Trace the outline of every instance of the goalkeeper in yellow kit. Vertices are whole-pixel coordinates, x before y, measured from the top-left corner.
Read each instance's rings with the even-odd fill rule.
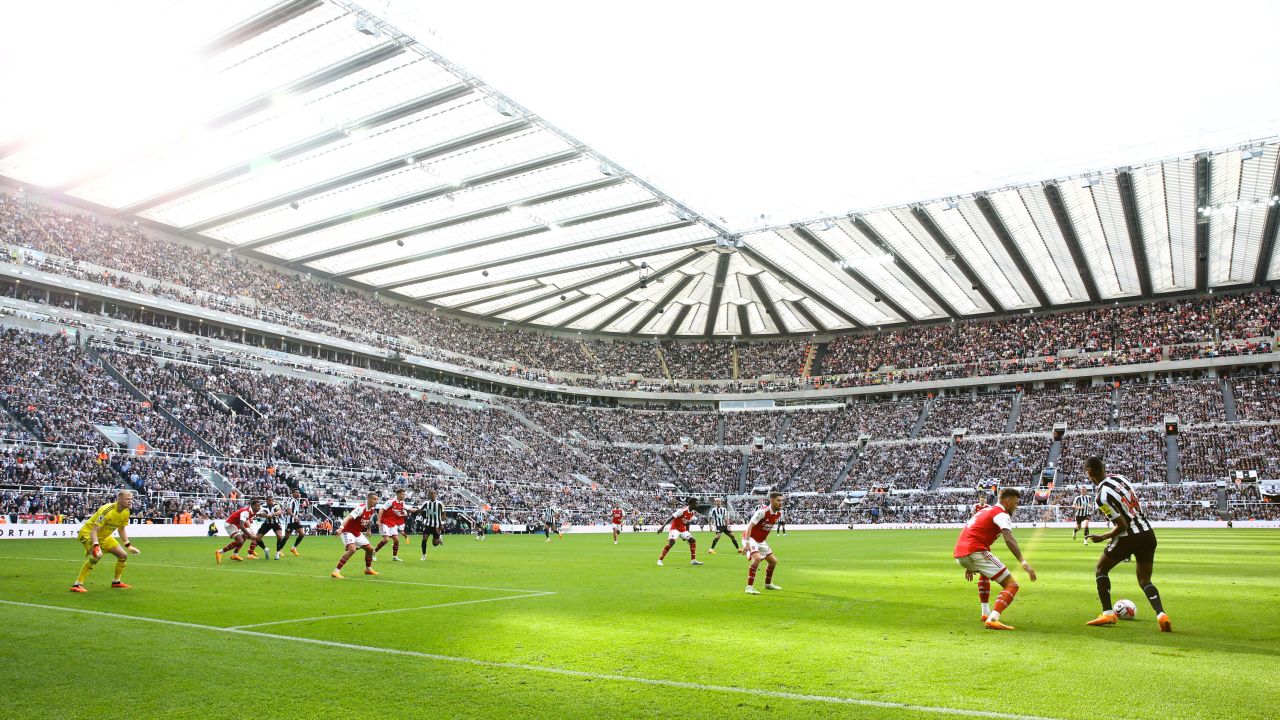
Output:
[[[126,528],[128,524],[133,497],[132,491],[123,490],[118,493],[116,501],[102,506],[86,521],[76,536],[85,549],[86,559],[70,591],[82,593],[87,592],[83,585],[84,581],[100,560],[105,552],[115,555],[117,560],[114,578],[111,587],[121,589],[131,588],[121,580],[129,554],[137,555],[141,552],[129,542]],[[119,542],[112,537],[113,533],[119,533]]]

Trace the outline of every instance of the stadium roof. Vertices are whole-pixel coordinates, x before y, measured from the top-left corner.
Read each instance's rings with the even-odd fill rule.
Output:
[[[206,3],[182,0],[166,4],[157,17],[172,43],[200,50],[194,62],[177,67],[179,117],[131,118],[128,137],[94,138],[0,124],[0,174],[59,196],[238,252],[459,313],[559,330],[684,337],[808,334],[1132,299],[1280,280],[1280,254],[1273,253],[1280,210],[1280,145],[1274,140],[1090,174],[733,234],[612,162],[394,27],[346,0]],[[119,119],[101,118],[100,132],[120,127]]]

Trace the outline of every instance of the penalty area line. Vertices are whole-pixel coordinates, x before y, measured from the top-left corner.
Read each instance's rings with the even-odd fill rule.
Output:
[[[194,570],[212,572],[226,572],[260,574],[329,581],[332,579],[327,575],[318,575],[239,568],[235,570],[220,570],[220,566],[196,566],[138,561],[145,564],[145,567],[155,567]],[[552,591],[481,586],[458,585],[396,580],[378,578],[362,580],[363,582],[457,589],[534,594],[556,594]],[[82,563],[84,558],[59,558],[12,556],[0,556],[0,559]]]
[[[857,706],[954,716],[988,718],[1000,720],[1064,720],[1052,717],[940,706],[917,705],[908,703],[727,686],[583,671],[510,662],[493,661],[406,650],[260,632],[241,628],[216,626],[62,606],[0,600],[0,604],[150,623],[364,652],[372,652],[425,659],[486,668],[513,670],[564,677],[740,695],[836,705]]]
[[[546,596],[556,594],[551,592],[537,593],[441,603],[405,608],[386,609],[344,614],[328,615],[232,626],[225,629],[233,630],[326,620],[355,617],[363,617],[369,615],[392,614],[447,607],[523,599]]]

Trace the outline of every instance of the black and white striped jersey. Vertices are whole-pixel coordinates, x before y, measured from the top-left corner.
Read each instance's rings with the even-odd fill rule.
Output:
[[[301,520],[302,508],[302,502],[300,498],[287,497],[283,500],[282,505],[284,509],[285,516],[292,520]]]
[[[542,512],[542,519],[545,524],[549,525],[554,524],[557,512],[555,508],[549,507]]]
[[[431,500],[426,501],[420,510],[422,516],[425,527],[439,528],[443,527],[444,513],[444,503],[438,499],[433,501]]]
[[[709,511],[707,516],[709,521],[712,526],[717,527],[727,526],[728,522],[727,509],[723,506],[713,506]]]
[[[1098,509],[1108,520],[1113,521],[1118,517],[1124,517],[1128,522],[1128,528],[1116,536],[1121,537],[1136,535],[1152,531],[1152,526],[1141,510],[1139,498],[1127,478],[1119,475],[1108,475],[1097,487],[1095,503]]]
[[[1083,493],[1073,498],[1071,505],[1075,515],[1082,516],[1086,516],[1091,514],[1093,510],[1092,499]]]

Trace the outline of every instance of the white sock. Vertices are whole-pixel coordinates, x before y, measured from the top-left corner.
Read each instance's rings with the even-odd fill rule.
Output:
[[[990,603],[981,603],[981,610],[982,614],[986,615],[990,615]]]
[[[994,622],[999,620],[1000,616],[1000,611],[994,611],[989,614],[988,619],[989,622]]]

